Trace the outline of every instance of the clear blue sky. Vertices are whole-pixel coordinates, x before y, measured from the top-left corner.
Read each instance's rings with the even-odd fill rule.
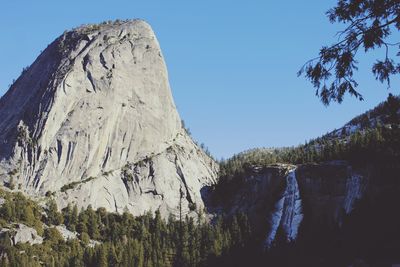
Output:
[[[11,81],[18,76],[24,66],[30,65],[43,49],[66,29],[70,29],[81,24],[99,22],[112,19],[142,18],[150,23],[157,35],[167,62],[174,98],[181,116],[189,127],[195,139],[206,144],[216,157],[228,157],[248,148],[296,145],[340,126],[355,116],[373,107],[388,97],[386,86],[375,81],[370,72],[371,57],[360,58],[359,87],[366,100],[362,103],[348,96],[342,105],[334,104],[325,108],[314,95],[314,90],[304,78],[298,78],[295,74],[306,60],[315,56],[321,46],[335,41],[335,33],[340,29],[339,25],[331,25],[323,13],[337,2],[333,0],[281,1],[236,1],[228,0],[176,1],[154,0],[142,1],[129,0],[123,1],[83,0],[57,1],[51,0],[23,1],[3,1],[0,12],[1,35],[0,48],[0,95],[4,94]],[[393,92],[398,94],[399,78],[392,83]],[[379,51],[374,56],[384,57],[384,51]]]

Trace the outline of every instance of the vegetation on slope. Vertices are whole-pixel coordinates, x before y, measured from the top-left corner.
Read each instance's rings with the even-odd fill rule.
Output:
[[[251,233],[250,227],[246,216],[241,214],[228,218],[217,217],[214,224],[207,223],[202,214],[196,219],[186,217],[181,220],[171,216],[167,222],[161,218],[160,214],[157,210],[154,217],[150,212],[143,216],[135,217],[126,211],[122,214],[110,213],[103,209],[93,210],[90,206],[86,209],[79,212],[76,206],[69,206],[59,212],[54,201],[50,200],[45,209],[31,200],[18,193],[0,192],[5,201],[1,206],[0,223],[4,227],[13,222],[21,222],[29,226],[35,227],[44,238],[43,244],[12,244],[9,233],[2,234],[0,238],[0,266],[94,266],[98,267],[111,266],[211,266],[217,263],[218,257],[243,249],[249,241]],[[55,227],[49,227],[44,230],[43,225],[57,225],[64,223],[67,229],[77,232],[79,239],[64,240]],[[90,239],[98,241],[95,246],[89,244]]]
[[[363,114],[352,120],[341,129],[334,131],[323,136],[312,140],[305,144],[293,147],[271,149],[263,148],[250,150],[240,153],[225,161],[220,162],[220,179],[213,189],[214,190],[213,199],[214,203],[223,204],[226,199],[232,199],[238,189],[244,185],[246,178],[252,173],[255,168],[262,169],[272,164],[279,163],[297,164],[318,163],[335,160],[345,160],[355,166],[361,166],[372,165],[376,168],[383,169],[387,172],[395,172],[399,171],[400,153],[400,97],[395,97],[390,95],[387,101],[383,102],[374,109]],[[349,129],[355,129],[350,132]]]

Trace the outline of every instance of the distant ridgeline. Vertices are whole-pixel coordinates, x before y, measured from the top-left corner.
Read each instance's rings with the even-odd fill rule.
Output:
[[[321,162],[333,160],[346,160],[354,164],[364,164],[368,163],[379,164],[389,167],[399,167],[400,157],[400,96],[394,96],[390,94],[387,100],[379,105],[375,108],[353,119],[340,129],[331,132],[321,137],[311,140],[307,143],[296,147],[276,148],[258,148],[249,150],[238,154],[227,160],[220,162],[220,183],[239,177],[254,166],[261,167],[276,163],[300,164],[316,162]]]

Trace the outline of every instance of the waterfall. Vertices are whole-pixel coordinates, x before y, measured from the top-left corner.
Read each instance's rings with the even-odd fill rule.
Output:
[[[356,173],[351,173],[351,177],[347,179],[346,180],[346,192],[343,207],[346,213],[346,214],[350,214],[353,209],[355,203],[357,199],[361,199],[363,195],[364,189],[363,177],[360,175]]]
[[[277,232],[280,226],[282,228],[286,241],[290,242],[296,239],[298,233],[298,229],[300,225],[303,218],[302,209],[302,201],[301,201],[299,189],[296,177],[296,168],[290,170],[286,178],[286,185],[285,189],[276,203],[268,220],[270,228],[265,240],[265,245],[266,249],[270,249],[273,243],[276,238]]]

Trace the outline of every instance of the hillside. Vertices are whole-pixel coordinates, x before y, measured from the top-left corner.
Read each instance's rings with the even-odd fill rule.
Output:
[[[389,96],[388,100],[372,110],[355,118],[341,128],[297,147],[278,149],[254,149],[240,153],[222,163],[219,182],[208,190],[209,200],[207,204],[210,211],[221,214],[234,214],[238,212],[247,214],[254,233],[254,242],[266,250],[259,255],[250,249],[248,257],[260,257],[258,261],[275,266],[346,266],[358,261],[379,266],[400,261],[396,249],[400,236],[399,228],[400,215],[397,211],[400,207],[400,182],[398,174],[400,170],[400,97]]]
[[[0,253],[0,266],[21,266],[25,267],[46,266],[190,266],[218,266],[216,260],[221,254],[232,250],[242,248],[249,238],[250,230],[247,219],[243,214],[231,219],[220,219],[218,224],[210,225],[200,212],[195,219],[187,217],[182,219],[171,216],[167,221],[162,219],[159,210],[154,215],[149,212],[144,215],[135,217],[127,211],[122,214],[107,212],[103,207],[95,210],[90,206],[79,211],[76,205],[69,205],[60,212],[54,200],[49,200],[44,206],[26,197],[20,193],[15,193],[0,189]]]

